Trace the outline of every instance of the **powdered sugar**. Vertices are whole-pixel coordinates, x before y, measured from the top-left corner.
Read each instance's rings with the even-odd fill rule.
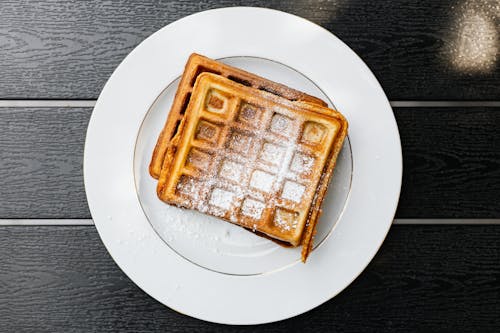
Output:
[[[198,124],[192,125],[208,129],[197,133],[205,140],[200,147],[201,140],[193,142],[192,152],[187,161],[187,173],[199,179],[196,183],[187,177],[179,188],[179,192],[186,194],[183,199],[188,198],[181,205],[217,216],[239,224],[242,216],[255,220],[255,230],[269,223],[263,223],[265,209],[272,210],[269,215],[282,230],[294,229],[298,222],[299,211],[306,208],[295,204],[290,207],[278,207],[283,201],[278,197],[300,204],[305,201],[306,185],[300,183],[307,181],[306,176],[314,166],[315,158],[311,149],[311,144],[323,140],[325,127],[319,123],[310,121],[304,123],[292,116],[289,111],[276,106],[271,109],[253,109],[244,101],[229,104],[241,106],[238,110],[233,110],[222,118],[199,117]],[[265,124],[257,123],[255,117],[265,120]],[[211,163],[205,163],[208,157]],[[300,131],[307,125],[304,132]]]
[[[282,230],[285,231],[289,231],[295,229],[296,229],[298,221],[297,222],[298,215],[297,213],[284,209],[277,208],[273,223]]]
[[[233,202],[234,198],[235,195],[231,192],[219,188],[215,188],[212,192],[209,200],[209,204],[223,209],[228,210],[230,209]]]
[[[200,200],[200,193],[199,184],[197,180],[191,177],[183,175],[184,176],[181,176],[177,185],[177,191],[192,198],[195,202],[196,201]]]
[[[314,158],[311,156],[300,153],[296,152],[298,153],[295,153],[291,163],[290,169],[295,172],[300,173],[307,173],[311,172],[311,170],[314,164]]]
[[[269,163],[277,165],[281,164],[282,161],[285,153],[285,148],[268,142],[267,142],[263,145],[262,151],[260,155],[260,159]]]
[[[248,153],[248,151],[252,142],[252,137],[238,131],[235,131],[230,134],[228,143],[228,147],[236,152],[241,153]]]
[[[283,188],[282,194],[282,198],[288,199],[295,202],[299,203],[305,191],[305,186],[302,185],[291,181],[286,181]]]
[[[272,174],[259,170],[255,170],[252,174],[250,181],[250,186],[256,189],[266,192],[270,192],[272,188],[273,182],[275,178]]]
[[[285,116],[278,113],[275,113],[272,118],[270,128],[271,132],[283,135],[289,135],[292,129],[292,124],[293,120],[290,118]]]
[[[240,182],[243,174],[244,166],[238,163],[234,162],[230,160],[224,160],[222,163],[221,168],[219,174],[222,177],[235,182]]]
[[[249,217],[256,219],[260,219],[262,215],[262,213],[266,205],[262,202],[254,200],[250,198],[246,198],[243,202],[242,207],[242,214]]]

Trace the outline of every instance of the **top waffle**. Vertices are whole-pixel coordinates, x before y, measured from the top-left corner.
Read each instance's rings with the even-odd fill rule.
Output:
[[[217,74],[244,85],[269,92],[292,101],[303,101],[326,106],[327,104],[320,99],[271,81],[240,69],[232,67],[197,54],[192,53],[187,63],[170,111],[164,127],[158,139],[149,168],[151,176],[158,179],[163,163],[170,163],[169,158],[165,159],[165,154],[168,148],[172,144],[171,141],[177,131],[191,97],[194,84],[197,78],[201,73],[208,72]]]
[[[347,122],[338,112],[318,105],[304,102],[292,102],[284,98],[240,84],[218,75],[204,73],[197,76],[188,107],[172,143],[175,149],[169,148],[166,156],[171,162],[162,169],[157,188],[159,198],[165,202],[216,216],[294,246],[303,245],[302,257],[304,262],[311,249],[313,236],[322,201],[338,155],[347,131]]]

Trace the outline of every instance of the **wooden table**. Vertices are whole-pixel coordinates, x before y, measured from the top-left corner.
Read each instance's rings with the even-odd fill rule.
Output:
[[[423,0],[419,1],[236,1],[57,1],[1,0],[0,5],[0,262],[0,332],[66,332],[227,331],[254,331],[256,327],[232,327],[206,323],[172,311],[147,296],[124,275],[108,255],[92,223],[83,187],[82,160],[86,127],[96,99],[105,82],[119,62],[143,39],[166,24],[192,13],[211,8],[239,5],[268,6],[305,17],[333,32],[359,54],[377,76],[391,101],[401,134],[404,162],[403,186],[395,223],[379,253],[360,277],[338,296],[314,310],[289,320],[257,327],[266,332],[335,330],[344,331],[500,331],[500,111],[499,2],[486,0],[468,1]]]

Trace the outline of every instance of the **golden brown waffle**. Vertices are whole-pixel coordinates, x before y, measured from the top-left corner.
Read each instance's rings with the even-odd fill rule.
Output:
[[[171,163],[161,171],[157,189],[159,198],[166,202],[212,215],[287,243],[293,246],[303,245],[302,260],[306,259],[312,247],[312,239],[320,212],[320,207],[339,152],[347,132],[347,122],[339,112],[318,105],[302,102],[293,102],[266,92],[244,86],[218,75],[204,73],[198,76],[193,92],[179,131],[173,139],[175,148],[169,149],[167,155]]]
[[[325,106],[328,105],[320,99],[282,85],[242,70],[216,61],[200,55],[193,53],[190,57],[186,65],[168,117],[163,129],[158,139],[149,168],[151,176],[158,179],[163,163],[169,163],[170,161],[165,159],[165,154],[173,138],[177,131],[191,97],[193,87],[198,75],[204,72],[208,72],[218,74],[231,80],[247,86],[266,91],[293,101],[304,101]]]

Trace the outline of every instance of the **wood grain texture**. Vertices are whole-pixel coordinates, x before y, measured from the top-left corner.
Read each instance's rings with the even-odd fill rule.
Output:
[[[190,14],[213,8],[241,5],[270,7],[302,16],[322,26],[335,34],[360,55],[373,71],[391,99],[471,100],[491,100],[500,98],[500,67],[495,61],[498,44],[494,34],[498,24],[498,13],[490,0],[460,2],[441,0],[408,1],[326,0],[277,1],[252,0],[248,1],[235,0],[173,1],[150,0],[142,1],[119,0],[115,1],[54,1],[2,0],[0,8],[0,98],[9,99],[89,99],[96,98],[110,74],[126,55],[145,38],[165,25]],[[471,70],[456,64],[464,55],[471,58],[466,67],[475,64]],[[464,46],[477,45],[478,49],[466,50]]]
[[[402,140],[404,170],[402,191],[396,218],[500,218],[500,212],[500,138],[500,108],[442,108],[394,108]],[[0,108],[0,177],[2,184],[0,191],[0,218],[90,218],[83,186],[82,163],[86,128],[92,109],[79,108]]]
[[[500,274],[500,226],[394,226],[383,246],[370,265],[354,283],[332,300],[307,313],[288,320],[258,327],[261,332],[309,332],[332,331],[352,332],[369,331],[399,332],[423,331],[498,332],[500,328],[500,285],[498,281]],[[0,232],[0,296],[0,331],[5,332],[146,332],[157,331],[180,332],[254,332],[256,327],[240,327],[211,324],[185,316],[163,306],[145,294],[121,272],[106,251],[93,227],[1,227]]]
[[[66,216],[83,217],[90,216],[86,201],[86,197],[83,185],[83,153],[86,129],[92,108],[0,108],[0,216],[15,218],[29,217],[46,218],[53,218]]]
[[[404,169],[402,190],[397,213],[397,217],[411,217],[434,218],[458,217],[462,218],[473,217],[491,218],[500,217],[500,116],[499,109],[487,108],[443,109],[433,108],[425,109],[395,109],[395,114],[399,129],[402,144]]]

